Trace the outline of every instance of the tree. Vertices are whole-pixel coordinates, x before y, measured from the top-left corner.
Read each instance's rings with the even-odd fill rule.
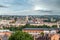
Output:
[[[11,31],[16,31],[18,29],[16,27],[12,26],[8,29]]]
[[[57,25],[53,25],[52,28],[57,28]]]
[[[43,28],[51,28],[49,27],[48,26],[44,24],[42,27]]]
[[[44,33],[43,32],[39,33],[43,36],[44,36]]]
[[[33,40],[33,37],[27,33],[19,31],[16,31],[16,32],[12,34],[9,38],[9,40]]]

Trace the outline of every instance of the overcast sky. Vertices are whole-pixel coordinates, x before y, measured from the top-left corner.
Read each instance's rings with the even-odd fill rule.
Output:
[[[60,0],[0,0],[0,15],[60,15]],[[38,11],[39,10],[41,11]]]

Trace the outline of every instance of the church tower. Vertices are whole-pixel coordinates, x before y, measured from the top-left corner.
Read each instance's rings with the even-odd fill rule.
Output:
[[[26,20],[28,23],[28,16],[26,16]]]

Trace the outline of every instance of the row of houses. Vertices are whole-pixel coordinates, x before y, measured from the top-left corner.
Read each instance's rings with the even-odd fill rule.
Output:
[[[22,31],[27,33],[33,36],[34,38],[34,40],[60,40],[60,34],[58,34],[58,31],[60,31],[60,28],[24,28]]]
[[[60,28],[25,28],[21,30],[23,31],[21,32],[25,32],[33,36],[34,38],[34,40],[60,40],[60,34],[56,33],[59,31],[60,31]],[[8,37],[14,32],[12,32],[8,30],[0,30],[0,40],[8,40]],[[40,34],[43,33],[44,33],[44,35]]]
[[[21,31],[26,32],[33,35],[37,35],[41,33],[42,32],[45,34],[50,34],[48,33],[53,34],[54,34],[58,32],[60,29],[60,28],[25,28]]]
[[[14,20],[4,20],[0,21],[0,27],[3,26],[10,27],[10,25],[17,26],[23,26],[27,24],[28,22],[30,25],[39,26],[45,25],[50,26],[57,25],[58,29],[60,26],[60,22],[55,23],[57,22],[54,23],[53,21],[53,23],[49,22],[44,22],[40,23],[42,22],[38,23],[34,23],[25,21],[25,23],[20,23],[20,21],[15,21],[17,22],[13,23]]]

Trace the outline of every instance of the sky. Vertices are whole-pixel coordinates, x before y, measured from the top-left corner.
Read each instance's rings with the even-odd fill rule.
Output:
[[[0,15],[60,15],[60,0],[0,0]]]

